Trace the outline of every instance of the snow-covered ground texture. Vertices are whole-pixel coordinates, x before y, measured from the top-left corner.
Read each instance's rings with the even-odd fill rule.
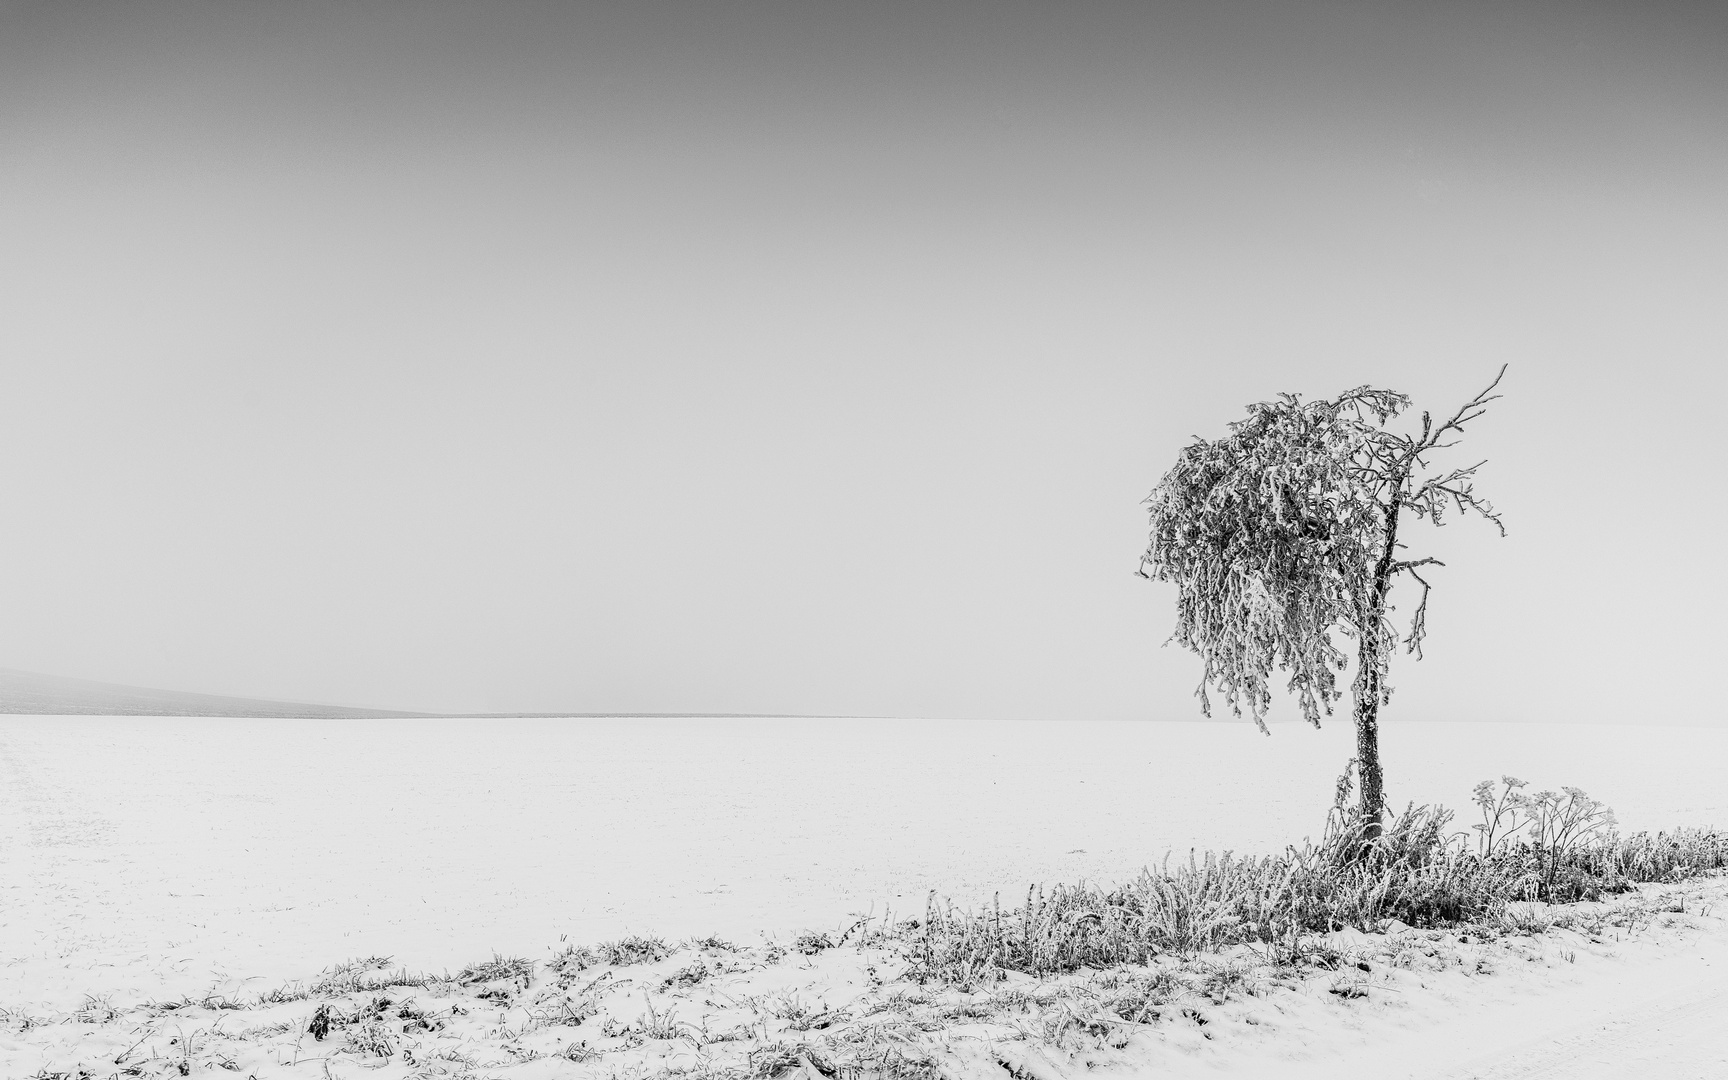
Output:
[[[1463,934],[1389,926],[1381,933],[1342,931],[1305,939],[1306,963],[1278,966],[1250,947],[1211,956],[1159,956],[1150,965],[1034,979],[1020,974],[971,988],[917,982],[905,948],[828,944],[814,937],[744,948],[712,938],[674,945],[635,937],[594,950],[561,951],[539,964],[507,957],[428,977],[371,957],[334,967],[312,982],[270,985],[227,980],[190,999],[130,1003],[97,994],[62,1016],[8,1010],[0,1019],[0,1052],[11,1076],[65,1077],[221,1075],[343,1077],[556,1077],[721,1080],[851,1077],[906,1080],[1229,1075],[1315,1080],[1341,1075],[1456,1080],[1549,1076],[1583,1080],[1639,1075],[1678,1080],[1728,1077],[1720,1024],[1728,1003],[1728,937],[1716,909],[1728,896],[1728,880],[1714,878],[1561,909],[1517,905],[1499,929]]]
[[[230,1063],[244,1075],[651,1075],[657,1070],[774,1072],[776,1047],[805,1047],[801,1070],[878,1055],[893,1068],[1037,1076],[1111,1068],[1301,1076],[1302,1063],[1383,1058],[1382,1076],[1540,1076],[1494,1070],[1599,1046],[1577,1028],[1598,1014],[1635,1042],[1712,1002],[1726,1009],[1720,878],[1693,886],[1689,909],[1657,889],[1614,901],[1631,909],[1534,938],[1462,942],[1421,932],[1337,941],[1345,965],[1301,974],[1256,970],[1251,955],[1211,959],[1238,969],[1235,991],[1211,993],[1203,969],[1176,971],[1158,1021],[1099,1018],[1134,989],[1131,974],[1093,973],[985,988],[986,1005],[903,982],[892,950],[845,947],[806,955],[792,948],[806,929],[838,935],[860,913],[919,916],[929,889],[967,906],[1022,894],[1029,882],[1115,881],[1189,847],[1269,852],[1318,832],[1352,739],[1346,723],[1257,734],[1250,725],[796,720],[228,721],[207,719],[11,717],[0,728],[0,1074],[167,1075]],[[1393,799],[1449,803],[1467,824],[1472,784],[1507,772],[1542,787],[1576,784],[1617,809],[1624,830],[1728,823],[1728,733],[1704,728],[1391,723],[1382,735]],[[653,964],[551,963],[560,950],[633,934],[680,942],[711,934],[737,948],[685,946]],[[460,979],[465,968],[498,955],[539,961],[526,978]],[[349,993],[328,981],[337,964],[389,956]],[[1663,1075],[1728,1076],[1708,1048]],[[319,1004],[333,1011],[333,1033],[319,1040],[305,1030]],[[404,968],[421,984],[370,990]],[[1576,1059],[1561,1076],[1594,1076]]]

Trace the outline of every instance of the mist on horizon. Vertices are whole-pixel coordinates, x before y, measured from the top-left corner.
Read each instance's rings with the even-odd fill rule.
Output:
[[[1728,283],[1728,11],[1709,5],[1387,5],[1262,2],[1208,5],[418,5],[16,4],[0,5],[0,297],[0,667],[184,691],[437,712],[640,712],[1195,720],[1199,660],[1169,647],[1174,591],[1136,578],[1148,492],[1192,436],[1217,438],[1248,404],[1288,390],[1315,398],[1367,383],[1411,393],[1417,410],[1451,411],[1510,363],[1503,394],[1446,461],[1488,460],[1478,486],[1505,514],[1508,538],[1474,519],[1412,531],[1412,553],[1439,556],[1425,660],[1396,660],[1387,718],[1728,724],[1711,677],[1724,650],[1720,480]]]

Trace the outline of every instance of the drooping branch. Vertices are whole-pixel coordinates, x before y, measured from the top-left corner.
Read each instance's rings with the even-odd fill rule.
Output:
[[[1177,627],[1169,639],[1197,652],[1204,664],[1197,696],[1209,715],[1209,690],[1216,685],[1235,714],[1249,713],[1260,726],[1271,701],[1271,676],[1281,666],[1305,718],[1316,724],[1341,695],[1334,680],[1348,660],[1330,638],[1335,629],[1350,626],[1372,562],[1370,548],[1385,516],[1358,472],[1367,433],[1406,404],[1402,396],[1361,387],[1337,400],[1305,403],[1293,395],[1250,407],[1248,419],[1232,424],[1227,438],[1189,445],[1147,499],[1153,528],[1138,572],[1179,586]]]
[[[1412,618],[1410,634],[1405,638],[1406,654],[1414,654],[1418,660],[1422,658],[1421,644],[1427,633],[1426,617],[1431,585],[1424,577],[1417,572],[1416,568],[1425,565],[1445,566],[1441,560],[1431,557],[1425,557],[1420,559],[1400,562],[1395,565],[1394,570],[1409,573],[1422,587],[1422,595]]]
[[[1487,500],[1475,494],[1473,486],[1474,474],[1487,462],[1484,461],[1423,481],[1405,502],[1418,517],[1427,517],[1436,526],[1443,524],[1442,515],[1447,505],[1451,505],[1460,516],[1467,512],[1474,512],[1496,525],[1502,536],[1506,535],[1504,525],[1499,514]]]

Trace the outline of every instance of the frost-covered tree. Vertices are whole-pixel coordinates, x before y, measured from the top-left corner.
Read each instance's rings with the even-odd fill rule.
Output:
[[[1354,638],[1357,668],[1352,686],[1361,810],[1371,830],[1377,830],[1385,802],[1378,745],[1378,712],[1390,698],[1389,663],[1401,635],[1388,618],[1388,594],[1399,575],[1408,574],[1422,589],[1402,644],[1419,658],[1425,633],[1429,585],[1419,568],[1442,563],[1431,557],[1405,558],[1399,523],[1411,516],[1441,525],[1447,512],[1475,512],[1505,532],[1498,513],[1472,489],[1479,463],[1449,470],[1430,469],[1430,456],[1454,445],[1468,423],[1483,414],[1505,372],[1504,366],[1491,385],[1443,422],[1423,412],[1420,434],[1393,432],[1386,426],[1411,404],[1403,394],[1364,386],[1329,400],[1305,402],[1290,393],[1252,406],[1223,439],[1191,443],[1148,497],[1151,537],[1139,573],[1178,586],[1178,622],[1171,639],[1196,652],[1204,663],[1198,695],[1204,714],[1211,716],[1208,690],[1216,685],[1237,717],[1246,709],[1264,733],[1274,668],[1284,669],[1303,716],[1317,727],[1341,695],[1336,678],[1350,662],[1337,637]]]

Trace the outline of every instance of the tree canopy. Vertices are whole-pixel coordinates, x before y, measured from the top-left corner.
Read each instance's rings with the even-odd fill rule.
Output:
[[[1428,457],[1483,412],[1503,374],[1449,419],[1437,424],[1423,412],[1420,434],[1396,434],[1387,425],[1411,404],[1402,393],[1362,386],[1329,400],[1306,402],[1291,393],[1249,407],[1247,418],[1230,424],[1227,437],[1188,445],[1147,498],[1152,531],[1139,573],[1178,586],[1178,621],[1171,639],[1199,654],[1205,667],[1197,696],[1210,716],[1209,690],[1216,686],[1236,716],[1246,710],[1264,732],[1275,669],[1283,669],[1304,718],[1317,726],[1341,694],[1336,681],[1350,661],[1337,636],[1357,639],[1359,666],[1357,690],[1380,702],[1391,693],[1383,678],[1399,635],[1386,619],[1386,594],[1395,575],[1408,572],[1424,589],[1403,644],[1418,655],[1426,632],[1427,582],[1417,570],[1437,559],[1399,559],[1398,522],[1403,510],[1440,525],[1448,512],[1476,512],[1502,528],[1497,511],[1473,491],[1473,476],[1482,463],[1427,476]]]

